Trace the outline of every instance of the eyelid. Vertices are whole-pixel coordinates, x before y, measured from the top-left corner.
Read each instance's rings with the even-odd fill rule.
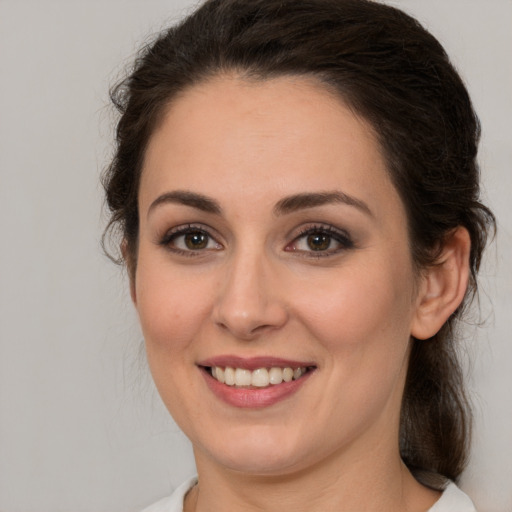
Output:
[[[346,230],[338,228],[329,224],[317,223],[313,223],[301,228],[298,234],[293,235],[292,241],[285,246],[285,251],[292,252],[308,257],[313,257],[332,256],[354,248],[355,244],[351,236]],[[298,243],[297,242],[302,238],[316,233],[327,235],[342,247],[335,249],[328,249],[323,251],[288,249],[291,245]]]
[[[287,238],[292,240],[285,246],[284,250],[305,257],[320,257],[333,256],[354,248],[355,244],[351,236],[347,230],[336,227],[330,224],[324,223],[312,222],[295,229]],[[221,238],[214,228],[201,223],[187,223],[170,228],[157,238],[157,244],[176,254],[188,256],[194,256],[205,255],[214,251],[224,249],[225,245],[218,240]],[[194,232],[202,233],[207,236],[209,240],[216,244],[216,247],[207,247],[200,249],[184,249],[174,246],[172,242],[180,236],[184,236]],[[313,249],[309,250],[299,249],[293,246],[297,244],[299,240],[312,234],[322,234],[327,236],[336,243],[339,247],[316,251]]]
[[[192,256],[209,252],[223,248],[223,244],[218,241],[218,236],[212,234],[213,228],[204,225],[204,224],[186,223],[188,224],[179,225],[167,230],[163,235],[159,237],[157,243],[170,251],[181,255]],[[186,250],[171,246],[172,241],[181,236],[184,236],[194,232],[199,232],[204,234],[216,244],[220,248],[210,249],[199,249],[195,250],[191,249]]]

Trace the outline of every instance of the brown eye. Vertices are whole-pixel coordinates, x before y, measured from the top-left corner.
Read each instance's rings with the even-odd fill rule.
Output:
[[[354,248],[354,243],[347,232],[338,229],[331,226],[326,226],[321,225],[317,226],[313,226],[308,229],[306,229],[289,244],[285,247],[285,251],[299,253],[306,256],[308,255],[317,257],[322,256],[334,256],[348,250]]]
[[[324,233],[316,233],[310,234],[307,238],[307,244],[309,248],[313,251],[324,251],[328,249],[331,245],[332,237]]]
[[[208,245],[209,238],[207,234],[199,231],[194,232],[190,232],[184,236],[184,242],[187,248],[191,250],[200,250],[206,248]]]
[[[222,245],[217,242],[206,230],[192,226],[181,226],[166,234],[159,243],[163,246],[170,250],[180,254],[196,255],[208,251],[217,251],[222,249]]]

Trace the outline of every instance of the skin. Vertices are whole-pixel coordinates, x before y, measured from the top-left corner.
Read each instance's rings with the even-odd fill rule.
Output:
[[[140,235],[132,296],[143,329],[151,372],[165,405],[193,444],[200,484],[187,497],[185,510],[331,510],[426,511],[440,496],[417,483],[400,460],[398,445],[399,417],[411,337],[427,338],[436,332],[461,301],[467,284],[468,236],[458,229],[448,241],[439,266],[418,276],[411,260],[404,207],[391,181],[372,129],[334,96],[310,79],[287,77],[252,83],[236,76],[221,76],[189,89],[173,102],[149,141],[139,193]],[[247,410],[224,403],[211,392],[197,363],[207,358],[227,354],[243,357],[268,356],[311,362],[317,367],[295,394],[268,407]],[[276,213],[276,205],[294,194],[338,192],[356,199],[350,204],[338,201]],[[200,194],[215,202],[222,212],[207,211],[182,201],[157,199],[177,191]],[[201,249],[189,250],[179,229],[202,235],[207,244]],[[305,230],[326,238],[328,249],[312,251]]]

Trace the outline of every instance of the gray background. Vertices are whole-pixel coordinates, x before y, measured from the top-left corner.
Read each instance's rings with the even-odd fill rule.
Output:
[[[194,471],[190,446],[169,418],[154,391],[145,365],[140,332],[129,300],[125,275],[101,254],[99,240],[104,222],[99,174],[109,156],[114,115],[108,106],[107,91],[141,43],[150,35],[187,12],[195,2],[165,0],[0,0],[0,512],[131,512],[167,493]],[[484,196],[499,218],[499,237],[488,255],[483,274],[481,301],[483,328],[467,327],[469,341],[465,349],[472,363],[467,365],[476,406],[476,429],[473,456],[462,485],[483,512],[512,511],[512,344],[510,340],[512,281],[511,131],[512,107],[512,2],[508,0],[403,0],[392,2],[415,15],[443,42],[468,84],[483,126],[481,161],[484,177]]]

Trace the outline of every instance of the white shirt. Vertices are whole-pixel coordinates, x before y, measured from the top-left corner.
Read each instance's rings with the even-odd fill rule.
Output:
[[[457,487],[454,483],[450,483],[446,488],[439,500],[426,512],[477,512],[470,498]],[[183,512],[183,502],[186,494],[197,482],[197,478],[195,477],[185,482],[176,489],[172,495],[157,502],[142,511],[143,512]]]

